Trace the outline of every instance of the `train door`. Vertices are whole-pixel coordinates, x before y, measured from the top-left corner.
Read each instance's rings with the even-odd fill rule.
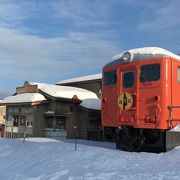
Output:
[[[108,70],[106,69],[103,74],[103,85],[102,106],[101,110],[102,112],[103,126],[110,126],[115,127],[117,126],[116,121],[117,123],[117,97],[117,89],[118,85],[117,78],[117,70]]]
[[[118,117],[118,123],[121,124],[125,123],[126,125],[129,123],[132,125],[136,120],[136,107],[137,89],[137,69],[134,67],[129,67],[125,68],[121,68],[118,73],[119,80],[120,84],[118,92],[118,104],[119,108]]]
[[[139,106],[138,117],[138,128],[146,127],[147,125],[147,128],[158,128],[160,121],[159,113],[162,111],[160,103],[164,97],[162,97],[162,93],[166,88],[165,83],[165,79],[164,81],[165,75],[164,77],[162,72],[163,68],[165,71],[165,67],[160,66],[163,64],[157,63],[151,64],[142,64],[140,67],[139,91],[139,97],[138,102]]]

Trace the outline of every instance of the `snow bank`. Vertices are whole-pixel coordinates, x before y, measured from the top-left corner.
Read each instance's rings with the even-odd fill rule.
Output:
[[[44,96],[38,93],[23,93],[25,94],[20,94],[12,96],[7,97],[3,100],[2,101],[1,103],[8,103],[6,104],[11,103],[23,103],[28,102],[32,103],[30,102],[42,101],[46,100]]]
[[[59,98],[63,98],[72,99],[75,95],[80,99],[78,100],[83,100],[87,98],[93,98],[97,99],[97,95],[94,93],[90,91],[80,88],[65,86],[56,85],[41,83],[37,83],[33,82],[35,83],[29,83],[33,85],[38,85],[38,89],[39,89],[47,94],[48,94],[53,97]]]
[[[155,154],[153,153],[133,153],[115,150],[115,144],[111,143],[78,140],[77,152],[74,149],[74,140],[66,140],[60,141],[43,138],[29,138],[23,145],[22,140],[14,139],[4,139],[0,138],[0,155],[1,161],[0,165],[1,179],[10,180],[14,179],[21,180],[27,179],[46,180],[68,180],[114,180],[118,179],[129,180],[137,180],[141,179],[148,180],[164,180],[162,179],[171,180],[178,180],[180,176],[180,168],[179,164],[180,160],[180,147],[166,153]]]
[[[102,73],[98,73],[100,74],[97,74],[86,76],[75,78],[64,80],[58,82],[57,84],[74,83],[73,82],[89,81],[91,80],[102,79]]]
[[[101,99],[85,99],[81,102],[80,106],[90,109],[99,110],[101,110]]]
[[[160,57],[166,56],[171,57],[175,59],[180,60],[180,56],[177,55],[173,53],[162,48],[156,47],[145,47],[143,48],[138,48],[125,51],[113,57],[112,56],[112,60],[117,60],[121,58],[125,52],[127,52],[131,53],[134,57],[135,60],[139,60],[147,58]]]
[[[169,130],[171,131],[180,132],[180,125],[176,125],[173,129]]]

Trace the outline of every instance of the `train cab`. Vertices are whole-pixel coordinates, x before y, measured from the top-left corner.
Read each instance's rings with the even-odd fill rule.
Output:
[[[118,149],[119,148],[127,150],[134,150],[157,151],[161,152],[171,148],[179,142],[172,143],[167,137],[178,139],[180,137],[176,132],[172,134],[170,130],[176,127],[180,122],[180,106],[180,96],[178,95],[180,91],[180,58],[179,56],[161,48],[151,47],[134,49],[122,53],[114,57],[113,61],[104,66],[103,71],[102,103],[102,120],[105,131],[105,136],[115,138]],[[177,135],[173,137],[175,133]]]

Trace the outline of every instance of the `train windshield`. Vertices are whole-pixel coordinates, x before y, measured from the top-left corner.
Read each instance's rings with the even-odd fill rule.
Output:
[[[117,71],[115,70],[111,71],[109,71],[104,73],[104,85],[107,85],[105,86],[110,85],[115,85],[117,82]]]
[[[127,72],[123,73],[123,88],[130,88],[134,86],[134,72]]]
[[[156,81],[160,79],[160,64],[148,64],[150,65],[145,65],[141,66],[140,71],[140,81],[143,82]]]

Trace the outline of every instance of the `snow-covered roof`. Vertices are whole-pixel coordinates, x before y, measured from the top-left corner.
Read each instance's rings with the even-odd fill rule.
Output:
[[[10,103],[30,103],[39,101],[43,101],[46,100],[44,96],[42,94],[36,93],[23,93],[25,94],[20,94],[12,96],[7,97],[3,99],[1,103],[9,104]]]
[[[38,85],[38,89],[39,89],[49,95],[53,97],[59,98],[63,98],[72,99],[75,95],[77,96],[79,100],[83,100],[87,98],[93,98],[97,99],[97,95],[94,93],[88,90],[87,90],[80,88],[72,87],[68,86],[64,86],[48,84],[42,83],[37,83],[33,82],[35,83],[29,83],[33,85]]]
[[[101,99],[85,99],[81,102],[80,106],[84,107],[88,109],[99,110],[101,110]]]
[[[56,84],[59,84],[72,83],[77,82],[88,81],[93,80],[102,79],[102,73],[98,73],[100,74],[97,74],[86,76],[74,78],[60,81]]]
[[[106,66],[112,65],[115,64],[123,63],[123,62],[122,58],[125,53],[128,52],[131,54],[132,58],[132,60],[141,60],[153,58],[164,57],[170,57],[176,59],[180,61],[180,56],[173,53],[162,48],[158,47],[143,47],[145,48],[140,48],[132,49],[122,52],[121,53],[114,56],[112,58],[113,61],[107,64]]]

